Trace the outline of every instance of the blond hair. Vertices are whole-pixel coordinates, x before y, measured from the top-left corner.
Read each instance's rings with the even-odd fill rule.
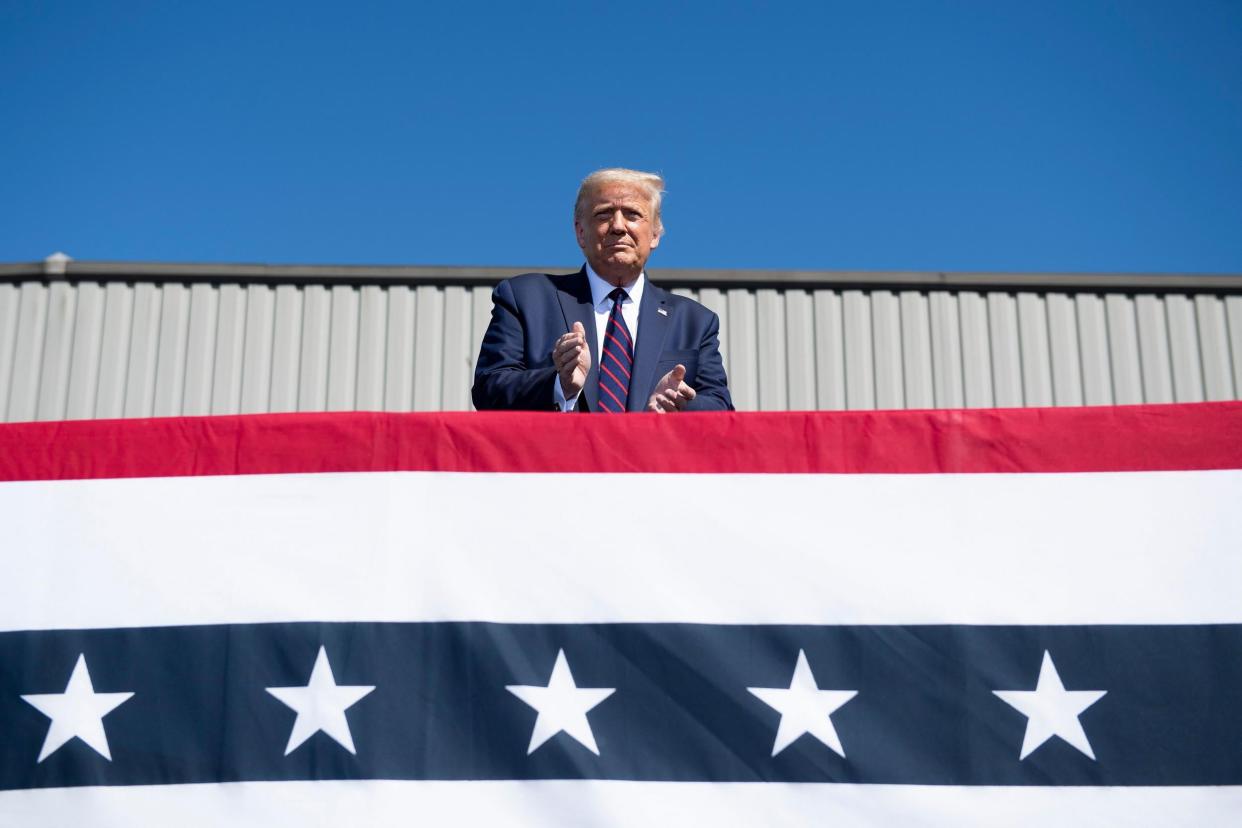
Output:
[[[658,174],[623,168],[604,168],[591,173],[583,179],[578,190],[574,211],[575,220],[581,219],[587,197],[605,184],[619,183],[633,185],[647,194],[653,211],[653,222],[657,233],[662,234],[664,230],[661,218],[661,203],[664,190],[664,179]]]

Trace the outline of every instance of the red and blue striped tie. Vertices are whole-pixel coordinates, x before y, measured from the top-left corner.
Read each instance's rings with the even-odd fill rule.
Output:
[[[599,373],[599,402],[602,411],[609,413],[625,413],[633,359],[633,341],[622,314],[622,301],[628,296],[624,289],[616,288],[608,295],[613,302],[605,333]]]

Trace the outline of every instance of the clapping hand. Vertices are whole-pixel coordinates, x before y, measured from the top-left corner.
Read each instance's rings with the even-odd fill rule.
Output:
[[[684,365],[678,363],[673,369],[661,378],[647,404],[647,410],[658,413],[673,413],[683,410],[689,402],[695,398],[696,391],[684,382],[686,370]]]
[[[574,322],[571,331],[561,336],[555,344],[552,354],[554,365],[560,380],[562,390],[567,400],[579,394],[584,386],[591,364],[591,355],[586,340],[584,327],[581,322]]]

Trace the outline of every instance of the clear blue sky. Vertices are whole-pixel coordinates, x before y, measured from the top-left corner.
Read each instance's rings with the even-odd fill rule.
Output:
[[[0,0],[0,261],[33,261],[59,249],[81,259],[249,262],[578,265],[569,212],[577,181],[593,167],[623,165],[660,171],[667,177],[666,236],[652,267],[1185,272],[1242,273],[1242,4],[1239,0],[1014,2],[608,3],[23,2]]]

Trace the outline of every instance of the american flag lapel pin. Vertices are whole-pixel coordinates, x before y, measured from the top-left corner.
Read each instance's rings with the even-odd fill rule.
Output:
[[[665,308],[661,307],[657,309],[658,313],[663,316],[668,316],[668,312]]]

